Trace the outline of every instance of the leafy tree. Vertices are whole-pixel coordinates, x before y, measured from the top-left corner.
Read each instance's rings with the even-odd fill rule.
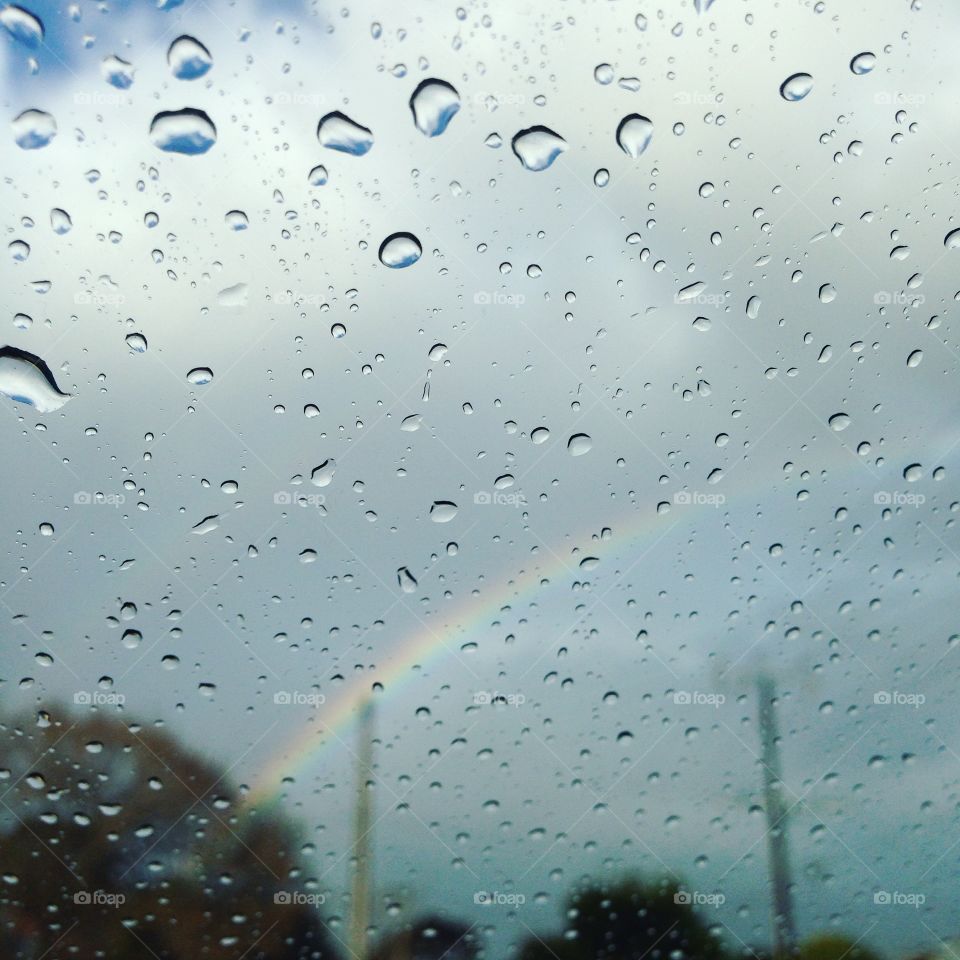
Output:
[[[5,958],[97,958],[178,960],[185,958],[280,960],[333,957],[333,952],[314,904],[317,900],[295,859],[296,834],[282,818],[244,806],[222,774],[209,763],[184,751],[168,733],[92,714],[87,718],[0,723],[0,954]]]
[[[418,920],[399,932],[389,936],[379,943],[373,953],[372,960],[474,960],[478,946],[476,938],[470,927],[435,916],[428,916]]]
[[[532,937],[522,947],[522,960],[661,960],[680,955],[695,960],[721,960],[725,955],[723,946],[711,933],[677,886],[666,881],[645,884],[635,880],[626,880],[610,887],[589,887],[573,895],[567,904],[568,928],[562,936],[543,939]]]
[[[812,936],[801,943],[799,947],[799,960],[880,960],[879,956],[863,944],[840,934],[825,933]]]

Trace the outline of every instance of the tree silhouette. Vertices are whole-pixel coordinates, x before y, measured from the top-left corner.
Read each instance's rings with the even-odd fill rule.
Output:
[[[240,805],[234,789],[211,764],[184,751],[168,733],[94,715],[82,719],[38,720],[32,718],[0,724],[0,920],[0,955],[11,960],[76,958],[194,958],[266,960],[332,958],[333,952],[315,905],[318,900],[294,858],[297,836],[286,820]]]
[[[543,939],[535,937],[526,940],[521,951],[522,960],[664,960],[676,955],[703,960],[721,960],[725,955],[723,946],[711,933],[677,886],[666,881],[648,884],[633,880],[625,880],[611,887],[589,887],[573,895],[567,905],[568,926],[563,935]]]
[[[478,944],[471,928],[460,923],[446,920],[436,916],[428,916],[414,922],[399,932],[386,937],[378,944],[372,955],[372,960],[475,960]]]

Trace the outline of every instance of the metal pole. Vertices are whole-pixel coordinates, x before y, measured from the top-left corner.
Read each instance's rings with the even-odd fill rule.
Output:
[[[762,752],[764,804],[767,823],[767,838],[771,893],[772,921],[774,940],[774,957],[779,960],[795,956],[796,944],[787,831],[787,814],[782,791],[782,776],[779,751],[779,735],[775,709],[776,691],[772,678],[761,674],[756,681],[759,706],[759,722]]]

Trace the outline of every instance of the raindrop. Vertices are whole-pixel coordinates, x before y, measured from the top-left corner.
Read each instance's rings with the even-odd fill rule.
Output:
[[[910,368],[914,368],[920,365],[923,358],[923,351],[920,349],[916,349],[910,353],[907,359],[907,366]]]
[[[567,444],[567,448],[570,455],[576,457],[581,456],[589,452],[592,447],[592,440],[589,435],[582,433],[578,433],[570,436]]]
[[[851,418],[842,411],[831,416],[828,421],[829,426],[836,432],[842,432],[851,424]]]
[[[116,88],[124,90],[132,86],[134,79],[134,67],[128,62],[114,55],[103,58],[101,65],[101,73],[105,81]]]
[[[71,218],[67,212],[60,208],[52,208],[50,215],[50,221],[51,227],[56,234],[63,235],[69,232],[72,227],[72,222]]]
[[[544,427],[538,427],[533,430],[530,435],[531,441],[535,444],[542,444],[549,440],[550,432],[548,428]]]
[[[956,249],[960,248],[960,227],[947,233],[944,239],[944,246],[948,249]]]
[[[537,172],[547,169],[568,146],[565,140],[547,127],[538,125],[520,131],[512,138],[512,150],[527,170]]]
[[[249,225],[249,221],[247,215],[242,210],[231,210],[225,214],[225,223],[231,230],[238,231],[242,231],[248,229]]]
[[[130,349],[136,353],[145,353],[148,348],[147,338],[139,333],[132,333],[125,336],[125,341]]]
[[[437,79],[426,79],[419,84],[410,99],[409,103],[417,129],[426,136],[433,137],[441,135],[460,108],[460,98],[455,88],[445,81]]]
[[[633,159],[639,158],[647,148],[653,136],[653,123],[646,117],[639,114],[630,114],[622,119],[616,131],[616,139],[618,144],[625,153]]]
[[[197,155],[205,153],[213,146],[217,138],[216,129],[211,119],[204,111],[194,108],[184,108],[177,111],[164,111],[156,114],[150,126],[150,135],[152,143],[158,148],[164,151],[189,155]]]
[[[318,124],[317,133],[318,140],[324,147],[357,156],[363,156],[373,147],[374,139],[371,130],[355,122],[340,111],[335,111],[325,115]]]
[[[10,346],[5,346],[0,349],[0,392],[14,401],[32,406],[40,413],[52,412],[62,407],[71,395],[60,390],[51,371],[45,362],[37,356]]]
[[[432,521],[436,523],[447,523],[455,518],[458,508],[456,504],[450,501],[435,501],[430,508],[430,516]]]
[[[56,123],[51,114],[35,109],[29,109],[19,114],[12,122],[12,127],[15,141],[20,148],[28,150],[37,149],[47,146],[56,135],[57,131]]]
[[[310,170],[308,177],[308,182],[314,186],[321,186],[327,183],[328,179],[328,172],[324,165],[317,165]]]
[[[398,583],[402,591],[407,594],[414,593],[417,587],[417,581],[405,566],[399,568],[397,572]]]
[[[311,471],[311,482],[318,487],[326,487],[332,482],[336,467],[335,459],[327,459]]]
[[[915,463],[906,467],[903,472],[904,479],[908,482],[916,482],[922,479],[923,473],[921,464]]]
[[[24,8],[10,3],[0,10],[0,25],[14,38],[30,48],[36,48],[40,46],[44,37],[44,29],[42,21],[36,16]]]
[[[213,59],[208,49],[194,37],[187,35],[181,35],[170,44],[167,54],[167,61],[173,75],[176,79],[188,81],[197,79],[205,75],[213,65]]]
[[[405,268],[415,263],[421,258],[422,248],[419,241],[412,233],[398,232],[387,237],[382,243],[379,249],[379,259],[385,266],[395,269]]]
[[[214,375],[212,369],[205,367],[198,367],[192,369],[187,373],[186,378],[191,384],[198,385],[204,385],[208,384],[214,379]]]
[[[870,73],[874,68],[876,61],[876,57],[872,52],[866,51],[855,55],[850,62],[850,70],[856,75],[864,75]]]
[[[809,94],[813,87],[813,77],[806,73],[798,73],[792,75],[782,82],[780,89],[780,94],[783,99],[790,102],[796,102],[802,100]]]

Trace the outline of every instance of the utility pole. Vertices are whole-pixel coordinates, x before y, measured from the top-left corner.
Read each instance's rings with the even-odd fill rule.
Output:
[[[350,954],[353,960],[367,960],[367,931],[369,927],[372,865],[370,850],[372,761],[374,730],[374,713],[372,701],[367,700],[360,708],[356,762],[356,793],[354,829],[351,917],[349,939]]]
[[[775,960],[786,960],[796,955],[796,937],[792,898],[792,888],[787,831],[787,810],[784,803],[778,727],[775,710],[776,692],[771,676],[761,674],[757,679],[758,711],[762,756],[764,805],[767,824],[767,838]]]

